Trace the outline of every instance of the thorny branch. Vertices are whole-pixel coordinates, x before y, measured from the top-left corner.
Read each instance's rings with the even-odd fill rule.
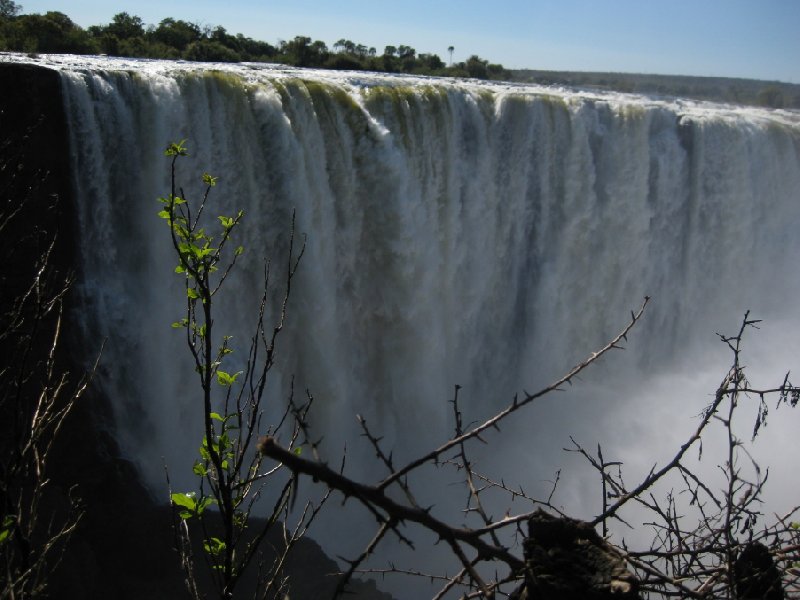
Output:
[[[790,597],[800,597],[800,538],[797,521],[799,507],[765,525],[760,510],[762,493],[767,477],[753,461],[750,466],[753,476],[746,476],[738,460],[746,451],[731,429],[739,403],[750,396],[759,400],[758,420],[753,434],[766,424],[766,397],[777,394],[780,404],[796,405],[800,392],[786,377],[779,388],[755,388],[746,380],[740,358],[743,334],[757,323],[746,315],[736,336],[719,336],[734,353],[733,363],[692,433],[663,467],[653,469],[640,483],[628,488],[623,479],[623,462],[605,458],[600,444],[595,458],[573,440],[574,450],[580,452],[601,475],[602,511],[588,523],[601,528],[603,537],[611,535],[607,522],[611,518],[626,524],[633,518],[623,516],[631,502],[652,514],[653,543],[643,550],[619,549],[619,554],[638,575],[642,592],[665,597],[696,598],[739,598],[741,589],[750,579],[735,575],[741,571],[740,558],[746,548],[762,543],[780,568],[783,588]],[[452,439],[400,467],[380,446],[380,439],[360,420],[363,431],[390,475],[373,485],[360,483],[318,461],[300,457],[269,436],[260,439],[260,451],[295,473],[306,475],[349,498],[354,498],[379,518],[379,530],[362,554],[350,563],[338,591],[386,537],[403,523],[415,523],[436,534],[462,566],[451,576],[400,568],[368,569],[359,572],[404,574],[444,583],[436,598],[442,598],[459,588],[464,590],[462,598],[490,598],[508,594],[503,585],[519,586],[526,569],[524,561],[497,532],[508,528],[519,535],[521,525],[532,518],[533,510],[494,519],[484,510],[481,495],[490,488],[559,512],[551,503],[553,492],[545,502],[532,499],[521,489],[476,472],[468,454],[468,442],[483,441],[486,431],[497,429],[502,420],[535,400],[564,386],[609,350],[622,348],[621,343],[643,314],[647,298],[625,328],[605,346],[538,393],[526,393],[486,421],[465,431],[458,403],[459,385],[452,400],[456,426]],[[418,506],[406,477],[425,464],[452,465],[463,472],[468,498],[465,514],[476,514],[482,523],[479,527],[453,526],[433,516],[429,508]],[[721,495],[712,482],[702,480],[686,463],[687,451],[701,444],[705,432],[714,423],[721,423],[729,433],[726,458],[720,468],[726,480]],[[657,487],[675,476],[684,489],[658,496]],[[401,502],[388,492],[391,485],[399,485],[407,502]],[[493,564],[505,567],[487,580],[485,566]],[[692,518],[688,509],[696,510]]]
[[[360,419],[364,434],[375,449],[377,457],[389,471],[389,476],[374,485],[360,483],[330,468],[320,460],[308,460],[281,446],[274,437],[266,436],[259,441],[260,452],[298,474],[305,474],[348,497],[355,498],[378,518],[380,525],[379,531],[364,553],[350,564],[345,581],[372,552],[390,530],[399,536],[398,525],[407,522],[416,523],[433,532],[448,545],[462,566],[461,572],[453,579],[447,579],[446,591],[456,585],[476,590],[478,597],[494,598],[500,584],[522,579],[525,562],[500,540],[497,533],[506,527],[514,530],[534,514],[534,510],[494,521],[483,508],[480,497],[486,489],[508,489],[504,483],[496,484],[475,472],[468,457],[467,444],[476,440],[484,441],[482,435],[491,429],[499,430],[499,424],[517,411],[550,393],[560,389],[611,350],[622,348],[629,332],[642,316],[650,298],[645,298],[639,309],[632,313],[629,323],[604,346],[549,385],[534,393],[525,393],[521,399],[517,397],[505,408],[486,421],[464,431],[462,413],[458,405],[458,385],[452,401],[456,424],[454,436],[439,447],[399,467],[395,467],[393,459],[380,448],[380,438],[370,432],[364,420]],[[483,523],[482,527],[474,528],[452,526],[433,516],[429,508],[419,506],[406,482],[407,475],[425,464],[448,464],[455,464],[464,471],[469,498],[467,513],[473,512],[479,515]],[[487,563],[503,564],[510,575],[486,582],[477,567]],[[389,495],[389,487],[397,484],[404,493],[407,503],[401,503]],[[521,489],[512,491],[512,496],[528,498],[535,505],[552,506],[548,503],[530,499]],[[452,460],[444,456],[451,450],[457,452]],[[474,555],[471,559],[466,553],[466,548]]]
[[[0,412],[3,416],[0,430],[0,599],[38,598],[46,595],[50,576],[59,566],[66,545],[82,518],[83,510],[76,487],[60,491],[52,482],[53,468],[51,458],[66,418],[83,395],[94,373],[94,369],[81,377],[71,376],[63,349],[64,305],[72,283],[72,275],[56,261],[59,248],[58,222],[48,217],[58,213],[60,199],[44,190],[49,173],[34,170],[28,163],[31,136],[40,123],[31,128],[21,139],[6,139],[0,142],[0,253],[3,257],[0,281]],[[66,507],[55,512],[51,506],[60,499]]]
[[[628,490],[622,480],[621,469],[615,474],[603,469],[602,458],[598,461],[573,440],[576,448],[599,473],[615,501],[591,522],[596,525],[612,517],[619,518],[619,513],[633,500],[653,516],[649,524],[655,532],[650,548],[638,551],[627,550],[624,557],[640,576],[644,589],[668,597],[693,598],[741,598],[744,589],[760,580],[754,575],[743,575],[748,554],[762,549],[775,565],[770,579],[765,575],[764,589],[756,597],[800,597],[796,566],[800,560],[798,524],[790,519],[800,511],[800,505],[791,509],[784,518],[776,516],[770,522],[762,512],[762,495],[767,478],[734,432],[740,404],[754,397],[758,399],[756,423],[753,429],[753,440],[766,424],[766,396],[777,395],[779,404],[795,405],[800,389],[790,383],[788,372],[779,388],[755,388],[747,380],[741,358],[744,333],[760,321],[751,318],[747,312],[736,335],[719,337],[733,354],[732,365],[717,389],[711,404],[704,409],[695,431],[663,467],[655,469],[636,486]],[[724,428],[726,443],[719,471],[724,479],[720,490],[713,481],[702,479],[685,463],[687,452],[693,445],[702,448],[702,435],[714,423]],[[677,474],[679,490],[670,489],[660,501],[654,491],[658,483]],[[742,456],[748,459],[749,468],[746,472],[741,463]]]

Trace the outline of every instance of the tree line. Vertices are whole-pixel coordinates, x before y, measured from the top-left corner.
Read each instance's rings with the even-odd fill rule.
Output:
[[[269,62],[301,67],[341,70],[351,70],[513,81],[679,97],[773,108],[800,108],[800,85],[780,82],[730,78],[618,73],[526,70],[510,70],[474,54],[462,62],[445,61],[435,53],[420,53],[408,45],[386,45],[381,51],[342,37],[329,47],[325,42],[300,35],[288,41],[281,40],[276,45],[229,32],[222,26],[201,25],[180,19],[166,18],[156,25],[146,25],[140,17],[124,12],[116,14],[108,24],[91,26],[85,29],[76,24],[64,13],[51,11],[41,14],[22,14],[22,7],[12,0],[0,0],[0,51],[39,53],[104,54],[111,56],[215,62]],[[454,47],[446,49],[451,59]]]
[[[231,34],[223,26],[204,26],[175,18],[166,18],[156,25],[146,25],[140,17],[123,12],[116,14],[108,24],[91,26],[85,29],[76,24],[64,13],[51,11],[41,14],[21,14],[21,6],[10,0],[0,0],[0,50],[36,53],[106,54],[110,56],[220,62],[269,62],[301,67],[344,70],[357,70],[487,79],[507,79],[510,75],[503,67],[475,55],[463,62],[446,64],[437,54],[420,53],[408,45],[386,45],[380,55],[375,47],[369,47],[341,38],[330,49],[325,42],[305,36],[297,36],[288,41],[280,41],[275,45],[239,34]]]

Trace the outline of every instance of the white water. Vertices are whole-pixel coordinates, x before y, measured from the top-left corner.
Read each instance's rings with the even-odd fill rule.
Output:
[[[564,465],[561,502],[580,517],[595,514],[599,491],[572,457],[559,452],[573,434],[590,449],[602,442],[607,459],[622,457],[636,474],[665,459],[686,435],[726,368],[728,357],[714,332],[735,332],[746,308],[767,321],[748,349],[770,384],[795,365],[800,313],[796,299],[800,280],[800,114],[679,101],[668,102],[627,95],[584,94],[551,88],[277,68],[46,57],[41,61],[61,69],[68,106],[81,230],[83,315],[88,335],[108,337],[103,382],[115,403],[119,439],[156,494],[163,495],[162,455],[180,485],[187,486],[201,430],[189,355],[170,323],[181,316],[180,283],[155,198],[168,192],[168,163],[161,153],[167,141],[187,138],[192,158],[180,167],[186,183],[203,170],[222,176],[213,196],[221,214],[244,208],[243,242],[251,261],[240,269],[218,330],[235,332],[243,350],[259,288],[259,258],[280,254],[293,208],[309,243],[291,305],[290,327],[281,341],[281,374],[317,397],[316,426],[336,450],[346,440],[357,445],[354,413],[362,413],[398,455],[407,456],[446,438],[453,428],[448,401],[457,382],[469,419],[484,418],[522,388],[532,391],[576,363],[622,327],[646,294],[654,299],[628,347],[583,377],[573,391],[544,401],[494,438],[500,461],[487,456],[481,464],[535,492]],[[790,419],[774,419],[761,443],[766,456],[796,441]],[[789,464],[776,461],[778,498],[798,498],[800,487]],[[377,470],[368,453],[350,451],[349,473],[369,479]],[[451,494],[463,501],[462,491],[445,486],[431,495]]]

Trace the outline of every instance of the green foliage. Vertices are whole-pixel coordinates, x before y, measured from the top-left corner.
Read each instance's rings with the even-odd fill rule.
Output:
[[[509,74],[501,67],[473,55],[468,62],[447,66],[437,54],[426,53],[418,54],[414,48],[406,45],[386,45],[381,56],[375,48],[344,39],[338,40],[330,50],[325,42],[300,35],[275,47],[265,42],[251,39],[239,34],[231,35],[221,26],[202,27],[195,23],[169,18],[164,19],[156,26],[146,27],[140,17],[124,12],[115,15],[107,25],[93,25],[84,31],[61,13],[16,16],[21,7],[10,0],[0,0],[0,49],[33,52],[65,52],[81,54],[104,53],[109,55],[214,62],[277,62],[294,66],[346,70],[382,71],[444,76],[466,76],[495,79],[507,78]]]
[[[30,52],[69,53],[83,54],[96,53],[99,48],[97,41],[86,31],[72,22],[68,16],[60,12],[50,11],[43,15],[23,15],[10,19],[3,19],[0,35],[4,40],[4,47],[9,50]]]
[[[14,17],[18,15],[21,11],[22,7],[18,4],[12,0],[0,0],[0,19],[9,19]]]
[[[254,450],[261,423],[261,401],[266,385],[267,375],[272,366],[276,336],[282,327],[282,320],[273,329],[272,338],[268,340],[263,323],[266,300],[266,285],[244,370],[235,371],[226,365],[233,351],[230,335],[218,335],[214,311],[214,298],[220,291],[244,249],[232,242],[244,213],[209,215],[209,192],[218,185],[218,177],[203,173],[200,179],[205,191],[197,201],[177,194],[176,164],[189,155],[185,140],[168,144],[164,154],[171,159],[172,182],[170,194],[157,200],[163,205],[158,215],[168,227],[177,263],[174,269],[185,285],[185,315],[171,324],[185,336],[202,391],[203,434],[192,472],[198,479],[197,491],[170,493],[176,521],[176,533],[184,567],[192,564],[190,529],[201,533],[205,565],[209,565],[220,598],[231,598],[241,575],[259,551],[259,546],[269,528],[288,516],[290,487],[284,478],[271,514],[255,535],[248,534],[250,513],[269,477],[281,471],[274,468],[267,473],[258,474],[263,456]],[[284,578],[273,570],[263,574],[265,590],[281,586]],[[186,567],[187,587],[194,598],[200,598],[191,567]],[[286,553],[302,533],[285,535]],[[283,315],[296,262],[288,273]],[[214,525],[208,521],[212,512]]]
[[[212,338],[212,299],[242,252],[240,246],[228,253],[225,249],[231,244],[231,235],[244,216],[241,210],[235,216],[217,215],[218,226],[215,231],[203,224],[202,214],[212,188],[217,185],[218,178],[204,172],[201,178],[205,191],[198,206],[177,195],[174,181],[176,160],[189,156],[185,140],[168,144],[164,154],[172,159],[173,187],[169,195],[158,200],[164,207],[157,214],[169,226],[178,261],[175,271],[184,280],[187,303],[186,316],[172,324],[172,328],[185,330],[203,390],[204,432],[198,458],[191,471],[200,479],[200,492],[172,493],[170,498],[179,518],[185,521],[202,518],[208,506],[217,505],[230,525],[227,529],[227,541],[205,535],[203,545],[212,568],[223,575],[224,587],[232,585],[236,566],[227,548],[233,549],[232,540],[236,523],[243,527],[246,521],[240,508],[245,496],[233,492],[244,483],[240,475],[242,447],[237,436],[242,415],[241,410],[232,410],[228,403],[231,391],[242,372],[230,373],[221,368],[226,357],[233,352],[229,346],[230,336],[223,336],[215,348]],[[221,404],[212,388],[213,381],[225,391]],[[252,477],[249,469],[244,477]]]
[[[10,538],[11,533],[16,525],[16,515],[10,514],[5,515],[0,526],[0,547],[7,542]]]
[[[238,62],[242,59],[238,53],[219,42],[214,40],[201,39],[196,41],[191,42],[183,54],[183,58],[187,60],[211,62]]]
[[[112,35],[121,40],[138,37],[143,37],[145,34],[144,24],[141,18],[137,16],[132,16],[125,12],[116,14],[112,19],[112,22],[103,29],[105,33]]]
[[[153,40],[159,42],[176,49],[181,52],[187,49],[191,43],[202,39],[203,35],[198,25],[181,20],[176,20],[172,18],[166,18],[161,21],[151,34]]]
[[[198,499],[196,492],[191,492],[187,493],[175,493],[171,494],[171,499],[174,506],[178,507],[180,519],[189,519],[201,516],[205,510],[207,508],[214,503],[214,499],[207,496],[204,496]]]

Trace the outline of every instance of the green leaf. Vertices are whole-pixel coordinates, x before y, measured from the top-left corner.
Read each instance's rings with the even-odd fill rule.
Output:
[[[298,456],[300,456],[302,453],[302,446],[297,446],[293,451],[294,454]]]
[[[210,461],[210,454],[207,449],[207,446],[204,444],[200,447],[199,452],[200,454],[202,459],[206,461]]]
[[[212,497],[206,496],[198,503],[197,508],[197,513],[198,515],[202,514],[207,507],[216,502]]]
[[[238,246],[235,251],[234,254],[237,256],[241,255],[244,251],[244,247],[242,246]]]
[[[217,556],[222,553],[226,549],[226,545],[224,541],[216,537],[212,537],[205,540],[203,544],[204,550],[209,554],[213,556]]]
[[[217,372],[217,380],[220,385],[225,386],[231,386],[235,383],[236,379],[242,372],[238,372],[232,375],[223,371],[219,370]]]
[[[16,521],[16,515],[6,515],[3,520],[2,524],[2,528],[0,528],[0,545],[2,545],[9,537]]]
[[[184,509],[184,510],[179,511],[179,516],[183,519],[191,518],[195,514],[196,508],[195,495],[194,491],[189,493],[174,493],[171,495],[171,499],[174,505]]]
[[[193,288],[187,288],[187,294],[188,298],[193,299],[197,299],[200,297],[196,290]]]
[[[242,511],[238,510],[234,512],[233,520],[235,525],[240,528],[245,528],[247,524],[245,516]],[[236,497],[236,505],[240,504],[242,499],[241,497]]]
[[[180,274],[184,273],[185,271],[184,267],[182,265],[178,265],[175,269],[175,273]]]
[[[190,492],[186,493],[174,493],[170,496],[174,504],[188,508],[194,508],[195,504],[195,500],[196,492]]]
[[[185,144],[187,139],[184,139],[178,142],[173,142],[169,143],[164,153],[166,157],[167,156],[189,156]]]
[[[166,210],[160,210],[162,211],[158,212],[158,216],[163,219],[170,219],[171,215],[170,211]]]
[[[224,423],[226,421],[225,420],[219,413],[213,412],[209,415],[211,419],[217,420]]]
[[[196,461],[193,467],[194,474],[200,477],[204,477],[208,472],[208,470],[204,464],[199,461]]]

